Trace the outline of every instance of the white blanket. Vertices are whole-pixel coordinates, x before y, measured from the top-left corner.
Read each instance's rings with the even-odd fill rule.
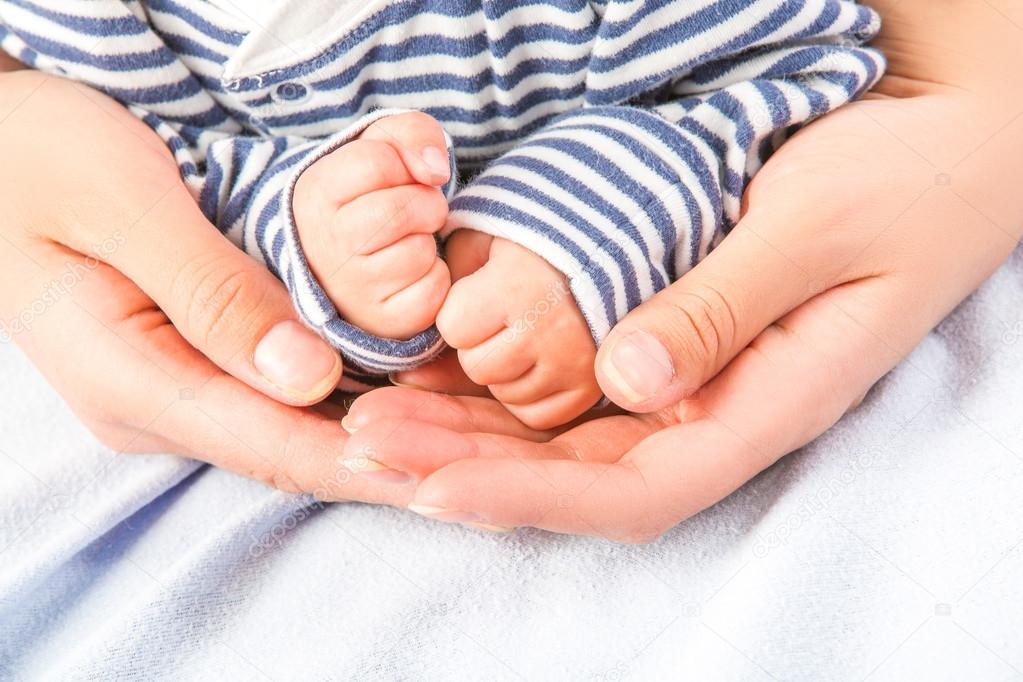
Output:
[[[324,508],[223,472],[170,456],[116,457],[95,443],[16,349],[0,347],[0,679],[69,678],[276,679],[651,679],[1020,679],[1023,675],[1023,343],[1023,251],[1019,253],[875,389],[863,406],[804,451],[790,456],[717,506],[684,523],[651,546],[631,547],[528,530],[497,536],[426,520],[395,509],[345,503]]]

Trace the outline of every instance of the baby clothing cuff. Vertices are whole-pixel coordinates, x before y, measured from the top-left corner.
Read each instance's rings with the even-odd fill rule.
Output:
[[[302,173],[320,159],[356,138],[371,124],[386,117],[409,112],[404,109],[381,109],[369,113],[350,126],[325,140],[292,169],[282,191],[284,250],[291,266],[280,270],[302,320],[340,351],[349,364],[369,374],[383,374],[408,369],[420,365],[436,356],[445,346],[434,326],[407,340],[397,340],[378,337],[343,319],[310,269],[296,229],[293,205],[295,187]],[[457,181],[456,167],[452,142],[445,132],[451,173],[449,181],[441,188],[449,199],[454,193]]]
[[[679,259],[685,267],[708,248],[721,216],[718,158],[708,146],[651,111],[625,106],[604,106],[581,109],[564,115],[492,163],[453,199],[444,236],[457,229],[472,229],[516,242],[547,260],[564,275],[598,346],[614,325],[632,309],[674,280]]]

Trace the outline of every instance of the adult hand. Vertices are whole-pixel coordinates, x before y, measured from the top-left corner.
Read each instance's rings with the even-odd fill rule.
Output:
[[[342,374],[341,359],[326,343],[299,323],[283,285],[264,268],[233,246],[202,216],[161,139],[119,105],[80,85],[31,71],[0,73],[0,147],[5,153],[0,169],[0,216],[0,314],[6,339],[13,338],[94,434],[107,446],[122,452],[171,452],[195,457],[291,491],[316,491],[324,497],[401,502],[409,493],[389,488],[380,492],[365,478],[350,482],[337,460],[346,436],[329,409],[300,408],[320,401],[333,390]]]
[[[630,542],[647,541],[735,490],[758,472],[829,428],[1009,255],[1023,233],[1023,196],[1016,187],[1023,174],[1023,81],[1016,66],[1023,62],[1023,10],[1018,3],[887,0],[875,3],[886,24],[877,45],[890,59],[890,70],[873,95],[811,125],[775,153],[747,190],[744,216],[728,238],[699,266],[622,321],[601,348],[595,367],[603,390],[618,404],[642,415],[619,415],[588,422],[547,441],[549,434],[527,433],[493,402],[396,388],[363,396],[352,408],[345,425],[354,431],[345,455],[362,455],[421,480],[410,509],[444,520],[505,527],[529,525],[560,532],[597,535]]]

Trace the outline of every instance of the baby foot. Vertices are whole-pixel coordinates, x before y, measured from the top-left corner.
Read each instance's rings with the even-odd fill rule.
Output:
[[[594,406],[601,394],[593,372],[596,348],[586,322],[570,292],[566,278],[544,259],[514,242],[466,229],[456,231],[447,242],[446,252],[455,282],[435,322],[447,343],[458,350],[459,363],[470,379],[487,387],[521,422],[535,429],[547,429],[567,422]]]
[[[447,266],[438,256],[434,234],[442,227],[447,215],[447,201],[439,187],[448,180],[450,172],[443,130],[429,115],[414,112],[387,117],[370,125],[359,137],[314,163],[300,176],[295,189],[293,207],[297,230],[311,270],[344,319],[378,337],[406,340],[432,325],[451,284]]]

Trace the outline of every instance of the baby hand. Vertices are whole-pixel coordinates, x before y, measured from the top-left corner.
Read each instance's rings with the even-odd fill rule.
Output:
[[[493,395],[524,424],[536,429],[545,429],[566,423],[592,407],[602,395],[594,375],[595,344],[587,324],[572,295],[565,276],[538,255],[510,241],[463,228],[455,232],[447,242],[446,252],[454,283],[435,321],[446,342],[458,350],[458,360],[470,380],[488,387]]]
[[[296,184],[293,206],[297,230],[311,270],[344,319],[378,337],[408,339],[432,325],[451,284],[448,268],[438,255],[434,235],[444,224],[447,214],[447,201],[439,187],[449,180],[450,171],[443,130],[431,116],[417,112],[387,116],[367,127],[360,137],[318,160],[303,173]]]

